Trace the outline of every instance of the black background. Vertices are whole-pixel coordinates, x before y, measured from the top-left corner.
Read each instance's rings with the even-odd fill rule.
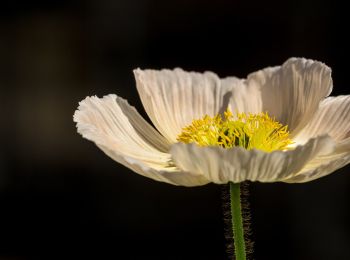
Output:
[[[76,132],[72,117],[79,101],[86,96],[115,93],[127,99],[146,117],[136,90],[132,72],[133,68],[170,68],[177,67],[198,71],[213,70],[223,77],[231,75],[245,77],[248,73],[270,65],[279,65],[291,56],[305,57],[323,61],[333,69],[334,95],[349,93],[349,73],[348,8],[335,1],[256,1],[166,1],[146,0],[110,1],[106,0],[72,1],[35,1],[2,1],[0,5],[0,137],[0,259],[85,259],[92,255],[95,259],[226,259],[221,206],[221,186],[212,184],[194,188],[176,187],[144,178],[117,164],[102,153],[94,144],[83,139]],[[250,189],[253,237],[255,244],[254,259],[350,259],[350,210],[349,206],[350,180],[348,166],[327,177],[305,184],[271,184],[251,183]]]

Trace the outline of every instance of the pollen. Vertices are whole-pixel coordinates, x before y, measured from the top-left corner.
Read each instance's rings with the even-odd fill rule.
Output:
[[[181,134],[177,136],[177,141],[185,143],[194,143],[200,146],[220,146],[224,148],[232,148],[238,146],[243,147],[248,150],[252,149],[256,149],[268,152],[276,150],[284,150],[288,149],[288,146],[293,143],[289,136],[288,126],[280,123],[271,118],[267,113],[252,114],[250,113],[239,113],[233,114],[228,108],[224,114],[224,115],[219,114],[213,117],[206,115],[201,119],[193,120],[191,124],[183,128]]]

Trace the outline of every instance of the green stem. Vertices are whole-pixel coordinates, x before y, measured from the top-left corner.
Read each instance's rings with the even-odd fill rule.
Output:
[[[240,184],[238,183],[230,183],[230,192],[231,208],[232,226],[235,254],[236,260],[246,260],[245,243],[244,237],[244,233],[242,217],[241,209],[240,192]]]

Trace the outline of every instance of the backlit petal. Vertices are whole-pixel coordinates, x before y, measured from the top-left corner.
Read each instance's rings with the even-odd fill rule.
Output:
[[[200,73],[190,72],[186,72],[178,68],[173,70],[142,70],[138,69],[134,71],[138,91],[145,109],[150,118],[156,127],[170,142],[175,143],[177,137],[181,132],[182,128],[190,124],[192,120],[201,118],[205,115],[213,116],[219,113],[223,113],[228,107],[233,111],[246,112],[261,112],[260,90],[255,86],[246,86],[245,81],[232,77],[220,80],[218,76],[211,72]]]
[[[226,183],[230,181],[235,182],[241,182],[247,180],[265,182],[271,182],[280,181],[295,174],[301,170],[306,163],[321,154],[328,154],[334,150],[334,143],[330,137],[326,136],[322,136],[311,140],[304,145],[296,147],[294,150],[286,151],[276,151],[268,153],[258,150],[247,150],[241,147],[237,147],[230,149],[226,149],[219,147],[200,147],[194,144],[187,144],[179,143],[172,145],[171,152],[174,161],[179,168],[192,173],[201,174],[207,179],[215,183],[220,184]]]
[[[316,113],[308,124],[302,130],[294,139],[299,143],[305,143],[309,138],[324,134],[328,134],[331,137],[338,142],[347,138],[350,136],[350,96],[339,96],[335,97],[329,97],[322,101],[319,108]]]
[[[170,156],[167,152],[169,148],[169,143],[138,114],[136,110],[132,107],[123,99],[114,95],[108,95],[101,99],[97,97],[88,97],[80,103],[78,110],[74,113],[74,120],[77,124],[78,132],[82,134],[85,138],[94,142],[108,155],[113,159],[140,174],[153,179],[177,185],[191,186],[206,183],[203,179],[204,178],[189,174],[185,174],[172,165]]]
[[[297,58],[291,58],[285,62],[282,66],[272,67],[253,73],[248,76],[248,85],[258,85],[261,87],[262,99],[262,110],[283,124],[288,126],[292,136],[295,136],[310,120],[318,108],[320,101],[330,94],[332,88],[331,69],[324,64],[316,61]]]
[[[284,182],[293,183],[301,183],[311,181],[325,176],[332,173],[338,169],[339,169],[350,163],[350,137],[344,140],[337,143],[335,150],[332,154],[317,156],[312,160],[299,172],[295,176],[291,178],[287,178]]]

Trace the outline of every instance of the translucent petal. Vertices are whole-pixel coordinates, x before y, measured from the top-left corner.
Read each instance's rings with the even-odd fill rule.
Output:
[[[330,135],[334,140],[338,141],[338,142],[347,138],[350,136],[350,96],[339,96],[335,97],[329,97],[322,101],[317,111],[310,121],[295,138],[298,143],[302,143],[306,142],[309,138],[324,134]]]
[[[163,137],[140,116],[134,108],[129,105],[126,101],[115,95],[108,95],[101,99],[96,97],[88,97],[84,100],[80,102],[78,110],[74,113],[74,120],[77,124],[78,132],[88,139],[94,142],[108,155],[113,159],[127,167],[144,176],[157,180],[177,185],[192,186],[201,185],[208,182],[202,177],[182,172],[172,164],[170,156],[167,152],[169,148],[169,142]]]
[[[283,182],[294,183],[299,183],[311,181],[328,175],[350,163],[350,139],[348,138],[336,144],[335,151],[330,154],[326,155],[321,155],[316,157],[312,160],[299,172],[295,176],[288,178]]]
[[[247,180],[265,182],[276,182],[292,176],[300,171],[306,163],[321,154],[328,154],[332,152],[334,148],[334,142],[329,136],[322,136],[308,141],[305,145],[299,146],[293,150],[285,151],[276,151],[268,153],[258,150],[247,150],[241,147],[237,147],[230,149],[226,149],[219,147],[200,147],[194,144],[188,144],[178,143],[171,146],[171,152],[173,159],[177,166],[183,170],[197,174],[201,174],[207,179],[215,183],[222,184],[230,181],[235,182],[241,182]]]
[[[276,120],[289,127],[292,136],[295,136],[309,121],[318,108],[320,101],[330,94],[332,88],[331,69],[324,64],[316,61],[299,58],[291,58],[285,62],[282,66],[267,68],[251,74],[248,77],[248,85],[257,85],[261,87],[262,103],[262,110],[271,116],[276,118]]]
[[[173,70],[142,70],[138,69],[134,71],[138,91],[145,109],[156,128],[171,142],[175,144],[177,136],[181,133],[182,128],[190,124],[192,120],[201,118],[205,115],[213,116],[219,113],[223,113],[228,107],[235,112],[251,112],[256,113],[261,111],[260,90],[255,86],[247,86],[243,80],[231,77],[220,80],[218,76],[211,72],[200,73],[190,72],[186,72],[178,68]]]

